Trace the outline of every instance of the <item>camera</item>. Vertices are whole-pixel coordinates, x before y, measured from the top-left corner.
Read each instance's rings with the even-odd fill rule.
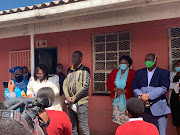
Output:
[[[31,132],[33,132],[34,128],[33,121],[37,116],[40,124],[38,125],[42,126],[44,124],[42,120],[39,118],[38,113],[40,111],[45,108],[49,107],[53,104],[52,103],[50,99],[46,97],[36,98],[27,98],[18,97],[14,98],[8,99],[4,101],[4,104],[6,108],[6,110],[2,110],[0,111],[1,117],[6,118],[13,118],[15,113],[13,112],[18,109],[20,113],[21,117],[21,119],[25,120],[26,124]],[[46,126],[48,126],[47,124]],[[48,123],[49,125],[49,122]]]
[[[6,88],[8,88],[8,82],[4,81],[3,83],[3,87]]]

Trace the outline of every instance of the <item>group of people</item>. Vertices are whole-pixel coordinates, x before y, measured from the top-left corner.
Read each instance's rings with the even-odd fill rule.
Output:
[[[147,135],[153,134],[154,135],[166,135],[167,121],[167,116],[172,110],[173,124],[177,128],[177,133],[180,134],[180,117],[179,119],[180,109],[179,87],[180,81],[180,59],[175,64],[175,72],[170,73],[169,71],[157,67],[157,56],[151,53],[146,55],[144,64],[147,67],[136,71],[132,69],[131,70],[132,60],[129,56],[121,56],[119,59],[119,68],[112,71],[110,74],[106,83],[107,88],[111,91],[113,114],[112,121],[116,123],[118,127],[116,131],[116,135],[129,135],[133,133]],[[46,108],[45,114],[47,114],[51,124],[47,127],[47,134],[51,135],[55,134],[74,135],[79,135],[79,124],[83,135],[90,135],[88,123],[88,103],[89,97],[90,75],[90,69],[81,63],[83,55],[81,51],[75,51],[72,55],[72,66],[68,68],[66,76],[62,73],[63,68],[63,64],[58,64],[56,68],[56,75],[49,76],[47,67],[44,65],[38,65],[35,69],[34,75],[30,77],[30,73],[28,73],[27,67],[14,67],[8,71],[15,76],[14,80],[9,82],[8,88],[5,89],[5,98],[7,99],[15,97],[31,98],[36,97],[48,97],[54,104],[50,107]],[[171,111],[166,96],[166,92],[170,89],[169,100]],[[64,101],[67,105],[68,116],[64,111]],[[45,123],[47,122],[47,118],[45,117]]]
[[[89,135],[88,116],[88,106],[90,78],[90,72],[89,68],[81,64],[82,59],[83,55],[81,51],[75,51],[72,55],[72,65],[67,71],[66,77],[62,72],[63,68],[63,64],[58,64],[56,67],[56,75],[49,76],[48,72],[48,68],[43,64],[39,65],[35,68],[34,75],[28,78],[29,73],[27,72],[27,68],[23,67],[23,68],[18,66],[13,68],[8,71],[13,74],[16,79],[9,81],[8,88],[5,89],[5,98],[8,99],[18,97],[29,98],[40,97],[44,96],[50,98],[53,103],[51,107],[46,108],[46,112],[50,120],[50,123],[47,128],[47,134],[51,135],[56,134],[63,135],[61,134],[68,135],[78,135],[79,129],[79,124],[81,129],[81,130],[84,135]],[[68,116],[65,112],[65,108],[64,103],[66,99]],[[73,110],[72,107],[75,107],[76,110]]]
[[[180,135],[180,116],[179,118],[180,110],[180,99],[179,95],[180,79],[180,60],[176,61],[175,66],[175,72],[170,73],[169,71],[162,69],[157,66],[157,56],[152,53],[146,55],[144,63],[146,68],[141,69],[136,71],[130,68],[132,64],[132,59],[128,56],[123,56],[119,58],[119,69],[116,69],[111,72],[106,83],[107,88],[111,91],[112,104],[113,110],[113,114],[112,121],[118,124],[118,126],[121,125],[117,130],[116,135],[124,134],[120,133],[122,127],[134,126],[134,124],[129,124],[130,120],[127,113],[128,107],[126,104],[126,100],[130,98],[135,97],[143,103],[145,108],[142,113],[137,113],[137,115],[132,115],[133,110],[129,112],[131,112],[131,116],[137,117],[142,117],[144,121],[151,123],[156,126],[159,131],[159,135],[166,135],[167,121],[167,114],[171,113],[172,110],[173,125],[176,126],[177,131],[178,135]],[[146,130],[151,130],[146,127],[142,127],[141,132],[137,134],[148,134]],[[170,108],[166,97],[166,93],[169,89],[171,90],[169,96],[171,109]],[[130,129],[123,135],[126,135],[135,131]],[[139,119],[136,119],[132,121],[139,121]],[[136,108],[133,109],[136,110]]]

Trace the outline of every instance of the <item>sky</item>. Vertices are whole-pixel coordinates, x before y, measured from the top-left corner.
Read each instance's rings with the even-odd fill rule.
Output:
[[[20,7],[33,6],[31,5],[46,3],[47,2],[56,1],[54,0],[0,0],[0,11],[8,10]]]

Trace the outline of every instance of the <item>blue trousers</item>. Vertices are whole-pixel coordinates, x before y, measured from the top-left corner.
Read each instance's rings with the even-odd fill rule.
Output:
[[[148,122],[153,124],[158,128],[160,135],[166,135],[167,121],[167,115],[157,116],[153,116],[150,110],[151,109],[145,109],[144,113],[142,115],[144,121]]]

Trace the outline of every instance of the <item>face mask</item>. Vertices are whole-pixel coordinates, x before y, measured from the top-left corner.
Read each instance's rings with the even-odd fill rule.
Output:
[[[175,71],[178,72],[180,72],[180,67],[175,67]]]
[[[37,78],[41,80],[43,78],[43,74],[36,74]]]
[[[28,73],[22,75],[24,76],[24,77],[28,75]]]
[[[127,69],[127,65],[125,64],[120,64],[119,66],[120,70],[126,70]]]
[[[22,80],[22,76],[15,76],[15,78],[17,82],[21,82]]]
[[[145,61],[145,66],[148,68],[152,67],[155,63],[152,61]]]
[[[146,61],[144,62],[146,67],[149,68],[150,68],[155,64],[156,60],[156,55],[154,61]]]
[[[56,68],[57,73],[58,72],[62,72],[62,68]]]

